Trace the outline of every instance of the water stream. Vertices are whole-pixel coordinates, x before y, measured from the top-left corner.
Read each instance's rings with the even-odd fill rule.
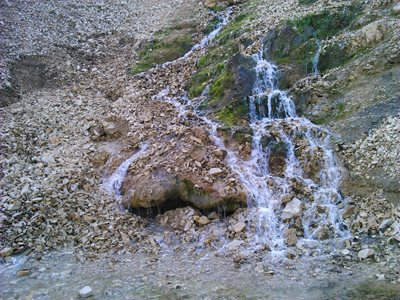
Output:
[[[129,167],[133,162],[137,160],[147,151],[148,145],[144,143],[144,144],[140,145],[139,149],[131,156],[121,164],[118,168],[107,180],[105,184],[105,188],[110,195],[114,196],[117,202],[119,209],[124,210],[121,202],[122,200],[121,189],[123,181],[126,176]]]
[[[263,48],[253,58],[256,64],[255,71],[257,76],[253,89],[253,94],[249,99],[249,112],[250,126],[253,131],[253,140],[251,156],[249,160],[242,159],[233,151],[227,148],[217,133],[218,124],[205,116],[200,117],[208,126],[215,145],[227,151],[228,164],[239,176],[248,194],[248,204],[254,213],[253,218],[257,219],[257,233],[254,239],[255,244],[265,244],[276,253],[286,250],[286,232],[289,228],[293,228],[300,233],[300,242],[307,243],[324,240],[333,241],[341,241],[350,237],[341,218],[338,205],[344,205],[345,200],[339,192],[340,174],[339,169],[329,142],[330,136],[327,130],[312,123],[308,120],[297,116],[294,102],[286,92],[278,89],[277,67],[263,58]],[[197,106],[187,96],[175,97],[168,97],[169,89],[165,88],[153,99],[172,103],[181,116]],[[283,174],[277,175],[270,172],[270,157],[272,149],[277,143],[284,148],[285,165]],[[293,224],[293,220],[285,221],[291,217],[283,217],[285,204],[290,201],[298,205],[299,212],[294,213],[294,217],[299,216],[301,223]],[[301,160],[297,151],[302,143],[309,160],[316,160],[318,173],[311,175],[304,169],[309,162],[305,159]],[[273,139],[273,143],[265,144],[265,138]],[[299,188],[304,191],[298,192]]]
[[[318,67],[320,56],[322,50],[322,46],[321,41],[317,40],[316,42],[317,48],[315,55],[314,55],[312,63],[313,63],[313,75],[318,76],[320,74],[319,71]]]
[[[331,136],[327,130],[312,123],[307,119],[297,116],[294,102],[288,94],[278,88],[277,67],[263,57],[263,47],[254,56],[256,78],[253,88],[253,94],[249,99],[249,125],[253,131],[252,153],[249,160],[244,160],[234,151],[226,147],[217,132],[219,124],[203,115],[199,116],[209,128],[210,134],[216,146],[227,151],[227,162],[231,169],[237,173],[248,195],[248,205],[252,212],[252,219],[256,220],[256,233],[253,243],[265,245],[274,252],[286,251],[289,228],[295,231],[300,243],[310,243],[323,240],[340,242],[350,237],[345,227],[338,207],[343,207],[345,201],[339,192],[340,172],[329,142]],[[196,109],[196,101],[192,101],[185,95],[170,97],[168,86],[152,99],[167,102],[174,105],[180,116],[184,116],[190,110],[201,115]],[[143,146],[140,151],[124,162],[110,179],[108,185],[110,191],[115,194],[119,203],[121,185],[129,165],[146,150]],[[229,9],[220,22],[210,34],[178,60],[185,59],[195,51],[206,47],[218,34],[228,21],[231,12]],[[318,73],[318,59],[321,47],[319,42],[314,61],[314,72]],[[274,158],[280,160],[278,166],[274,166]],[[208,95],[205,90],[203,96]]]

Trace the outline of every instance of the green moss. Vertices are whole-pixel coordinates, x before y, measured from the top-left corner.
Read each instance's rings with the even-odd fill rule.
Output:
[[[231,88],[234,84],[234,80],[233,73],[226,67],[222,64],[218,64],[217,67],[217,72],[219,75],[211,85],[209,94],[211,99],[210,102],[211,103],[215,102],[223,98],[224,96],[225,91]],[[221,71],[221,68],[225,68],[223,69]]]
[[[247,115],[248,110],[247,107],[246,103],[242,101],[237,101],[227,106],[226,105],[223,109],[216,113],[216,116],[219,121],[225,125],[231,127],[240,124],[241,120],[243,120]],[[243,140],[245,137],[243,133],[243,135]],[[239,138],[239,136],[236,137]]]
[[[254,16],[251,14],[247,13],[243,13],[239,15],[233,20],[223,29],[221,31],[218,37],[217,38],[217,42],[218,40],[220,44],[225,44],[230,40],[234,39],[238,37],[247,31],[248,31],[248,27],[246,25],[247,22],[254,20]]]
[[[309,14],[299,19],[289,22],[289,25],[296,28],[301,33],[303,33],[312,30],[317,38],[322,39],[328,38],[335,35],[340,31],[351,25],[351,24],[356,18],[360,14],[361,5],[357,2],[353,2],[351,5],[345,6],[341,8],[336,11],[329,10],[325,10],[319,13],[315,13]]]
[[[348,295],[349,299],[360,300],[373,300],[377,299],[382,300],[394,300],[400,298],[400,289],[394,285],[391,285],[384,283],[367,282],[359,285],[354,290],[349,292]]]
[[[156,33],[154,39],[146,44],[139,52],[139,59],[136,65],[130,70],[133,75],[147,70],[159,64],[162,64],[166,62],[175,60],[183,55],[191,49],[193,43],[192,36],[192,32],[184,26],[178,26],[172,29],[169,29]]]
[[[345,103],[338,103],[336,106],[337,109],[339,113],[343,113],[345,109]]]
[[[212,78],[214,71],[212,68],[208,68],[194,74],[191,78],[188,84],[188,89],[189,95],[192,99],[193,98],[200,96],[210,79]]]
[[[271,155],[278,156],[285,156],[287,152],[287,145],[282,141],[278,142],[270,142],[269,147]]]
[[[318,0],[300,0],[298,1],[300,5],[310,5],[316,2]]]

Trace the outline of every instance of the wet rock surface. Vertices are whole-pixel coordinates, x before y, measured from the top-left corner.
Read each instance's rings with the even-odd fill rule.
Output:
[[[320,61],[334,61],[338,44],[345,43],[343,55],[351,61],[351,65],[330,65],[322,68],[318,76],[305,72],[281,73],[294,77],[284,83],[305,102],[300,105],[303,114],[329,126],[342,135],[337,147],[346,175],[343,187],[347,202],[335,202],[353,236],[330,243],[332,228],[321,225],[312,241],[304,241],[303,210],[314,204],[313,191],[308,183],[293,177],[286,188],[286,196],[277,210],[287,226],[283,238],[288,250],[278,255],[276,261],[269,257],[269,249],[255,240],[258,230],[255,207],[239,208],[247,205],[247,196],[240,177],[229,165],[227,151],[216,145],[209,133],[210,127],[197,113],[196,107],[187,107],[183,110],[167,100],[184,94],[204,55],[201,50],[186,59],[164,66],[157,66],[135,76],[127,74],[139,57],[136,51],[146,44],[152,34],[185,22],[193,22],[200,30],[212,17],[198,1],[137,1],[133,3],[120,2],[110,5],[102,1],[37,3],[22,1],[6,1],[1,4],[5,27],[5,62],[0,64],[1,86],[1,130],[0,217],[1,295],[9,299],[24,297],[51,299],[77,296],[85,285],[82,297],[114,298],[147,297],[207,297],[193,274],[201,276],[212,286],[216,298],[266,297],[265,287],[272,288],[271,298],[290,298],[294,295],[309,299],[319,299],[326,294],[345,299],[362,299],[365,288],[345,287],[344,292],[330,288],[321,281],[344,282],[355,277],[355,285],[366,279],[398,283],[400,230],[398,152],[399,121],[397,109],[398,21],[389,11],[396,13],[396,6],[379,1],[364,8],[384,17],[376,22],[361,18],[353,29],[325,40]],[[253,133],[245,127],[247,120],[240,115],[239,123],[231,110],[245,103],[255,79],[249,54],[254,54],[258,46],[256,41],[291,18],[296,19],[331,8],[340,11],[347,1],[318,1],[309,5],[298,5],[298,1],[265,1],[234,6],[234,21],[241,29],[230,27],[222,34],[221,49],[231,50],[222,40],[237,42],[237,56],[221,62],[230,67],[237,90],[232,90],[223,97],[240,99],[219,117],[232,123],[217,130],[225,145],[245,160],[250,157]],[[282,193],[279,179],[285,175],[287,149],[280,144],[278,129],[270,125],[262,143],[273,150],[269,158],[272,174],[277,177],[267,183],[273,189]],[[295,154],[308,178],[318,183],[323,158],[322,149],[311,149],[300,134],[294,140]],[[120,185],[123,206],[135,214],[119,211],[114,195],[107,195],[105,180],[144,143],[148,144],[146,151],[128,167],[126,177]],[[307,283],[313,293],[305,294],[304,287],[281,286],[288,278],[293,282],[304,278],[304,272],[319,280]],[[376,286],[377,300],[384,289],[393,300],[398,294],[397,286]],[[296,132],[298,124],[283,124],[285,134]],[[62,284],[61,289],[43,288],[42,281]],[[364,56],[345,56],[364,48],[373,49]],[[71,253],[53,252],[46,254],[49,249],[71,249]],[[220,1],[206,1],[205,7],[217,7]],[[319,206],[314,211],[323,216],[327,207]],[[18,17],[19,11],[27,11],[32,18]],[[237,277],[238,271],[246,273],[244,282]],[[332,119],[322,120],[333,107]],[[98,279],[108,271],[105,285]],[[202,34],[193,34],[193,41],[200,40]],[[131,289],[124,284],[128,278],[133,283]],[[139,268],[139,275],[133,275],[132,268]],[[226,77],[223,72],[216,77],[224,81]],[[250,22],[240,14],[253,16]],[[87,274],[88,282],[82,282],[83,274]],[[315,131],[322,139],[326,133]]]

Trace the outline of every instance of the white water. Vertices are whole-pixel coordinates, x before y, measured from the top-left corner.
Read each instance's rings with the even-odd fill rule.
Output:
[[[203,49],[213,41],[218,35],[223,28],[228,24],[229,18],[232,14],[232,9],[230,8],[229,7],[224,15],[219,17],[219,22],[215,27],[213,31],[206,36],[198,43],[194,45],[191,49],[191,50],[186,53],[181,57],[173,61],[167,62],[161,65],[161,68],[168,66],[176,62],[187,59],[190,56],[196,51],[201,50]]]
[[[322,46],[321,41],[317,40],[316,42],[317,46],[317,50],[313,58],[313,75],[317,76],[319,75],[319,71],[318,66],[321,52],[322,48]]]
[[[350,235],[344,228],[337,205],[344,200],[338,191],[340,180],[340,175],[334,155],[329,143],[330,136],[328,131],[312,123],[308,120],[297,116],[294,103],[287,93],[277,88],[277,67],[264,59],[262,49],[252,57],[256,64],[255,71],[257,76],[253,89],[253,94],[249,99],[249,108],[250,126],[253,130],[253,140],[251,157],[247,161],[242,159],[233,151],[225,147],[224,143],[217,133],[218,124],[204,116],[200,118],[210,127],[210,134],[216,146],[227,151],[227,161],[232,170],[238,174],[242,183],[248,194],[248,203],[257,225],[257,233],[254,240],[255,244],[267,245],[271,250],[279,252],[286,249],[285,238],[285,231],[290,225],[281,220],[282,211],[285,206],[283,200],[293,194],[293,181],[300,183],[302,189],[308,191],[308,195],[295,195],[301,200],[303,207],[300,219],[300,225],[303,235],[300,242],[304,243],[322,239],[330,241],[347,239]],[[264,146],[261,140],[272,133],[275,139],[279,140],[285,145],[286,151],[285,159],[286,163],[283,176],[271,175],[269,163],[270,145]],[[296,144],[295,140],[298,135],[302,137],[313,160],[319,153],[320,171],[317,178],[309,178],[303,168],[302,163],[296,155]],[[169,97],[169,88],[160,92],[154,99],[172,103],[176,108],[180,116],[184,116],[188,111],[196,107],[186,96],[180,97]]]
[[[204,116],[200,118],[210,127],[210,134],[214,141],[215,145],[227,151],[227,161],[232,170],[238,174],[242,183],[248,194],[248,204],[253,214],[252,219],[256,220],[257,233],[254,240],[255,244],[267,245],[271,250],[279,252],[286,249],[285,238],[285,231],[290,227],[295,227],[292,223],[282,221],[281,215],[286,202],[290,201],[295,196],[302,202],[301,222],[295,226],[301,236],[300,242],[304,242],[325,239],[332,241],[338,238],[342,240],[349,237],[349,233],[345,230],[337,204],[345,202],[338,191],[340,180],[340,174],[329,142],[330,136],[328,131],[313,124],[309,120],[297,116],[294,102],[286,92],[278,89],[277,67],[263,58],[263,48],[258,53],[254,55],[256,79],[253,89],[253,94],[249,99],[249,112],[250,126],[253,131],[253,140],[251,156],[249,160],[242,159],[233,151],[226,148],[222,140],[217,133],[218,124]],[[180,117],[199,106],[189,100],[187,96],[177,97],[169,97],[169,87],[153,97],[153,100],[165,101],[174,105]],[[285,161],[283,174],[273,174],[270,169],[271,144],[263,145],[263,140],[267,137],[283,145]],[[198,49],[202,49],[212,41],[227,23],[231,13],[229,10],[215,30],[187,53],[176,61],[184,59]],[[304,163],[309,163],[317,159],[320,169],[319,173],[311,178],[304,169]],[[305,146],[309,158],[302,161],[295,154],[299,147],[295,141],[300,137]],[[127,168],[124,163],[121,167],[121,176],[115,180],[118,192]],[[318,42],[318,50],[315,56],[313,65],[314,73],[318,73],[318,62],[321,46]],[[204,92],[203,98],[208,93]]]
[[[120,209],[123,210],[122,203],[121,204],[122,199],[121,190],[122,184],[127,173],[129,167],[133,162],[137,160],[147,151],[148,145],[143,143],[138,150],[130,157],[121,164],[118,168],[107,180],[105,184],[105,187],[109,194],[114,196]]]

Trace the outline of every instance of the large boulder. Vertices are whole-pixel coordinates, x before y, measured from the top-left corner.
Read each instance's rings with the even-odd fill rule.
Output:
[[[246,205],[246,194],[242,191],[232,191],[227,183],[222,180],[217,180],[208,186],[195,185],[190,178],[183,178],[169,173],[162,169],[151,170],[137,175],[128,175],[122,187],[123,201],[124,206],[134,211],[138,210],[155,208],[161,211],[164,211],[188,205],[201,209],[213,209],[224,205],[228,211],[233,211],[239,207]]]

